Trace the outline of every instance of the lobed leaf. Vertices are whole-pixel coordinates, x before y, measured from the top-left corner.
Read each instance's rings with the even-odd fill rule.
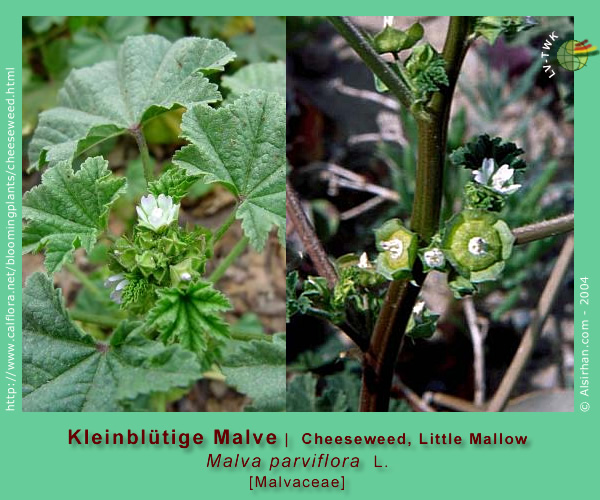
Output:
[[[173,162],[186,170],[191,175],[202,175],[205,183],[221,182],[241,200],[237,210],[237,218],[242,220],[242,228],[256,250],[262,249],[272,226],[279,227],[279,239],[283,244],[285,233],[285,100],[274,93],[255,90],[245,94],[233,102],[216,110],[206,105],[196,105],[185,113],[182,120],[183,135],[192,143],[176,153]]]
[[[221,368],[226,377],[226,382],[252,399],[252,404],[244,409],[248,411],[285,411],[286,399],[286,347],[285,334],[274,334],[271,342],[265,340],[257,340],[245,341],[231,340],[226,347]]]
[[[178,346],[165,347],[160,343],[149,340],[136,334],[136,323],[124,323],[114,333],[109,344],[98,342],[79,328],[69,319],[60,290],[55,290],[49,277],[41,273],[35,273],[29,278],[23,291],[23,411],[123,411],[123,402],[141,395],[167,391],[175,387],[186,387],[199,377],[200,368],[194,355]]]
[[[285,64],[280,61],[272,63],[267,63],[263,62],[250,64],[242,68],[231,76],[224,76],[222,80],[222,86],[229,88],[231,92],[227,98],[228,102],[233,101],[243,94],[252,90],[263,90],[269,92],[274,92],[285,98],[286,84]]]
[[[158,197],[161,194],[172,197],[174,202],[177,203],[185,196],[192,185],[196,183],[197,177],[191,176],[183,169],[176,166],[172,166],[163,172],[161,176],[156,181],[151,181],[148,185],[148,191]]]
[[[507,163],[510,168],[518,170],[526,168],[526,162],[518,157],[524,153],[524,151],[511,142],[505,142],[499,137],[491,138],[486,134],[482,134],[465,145],[452,152],[450,156],[450,160],[454,165],[459,166],[473,170],[481,169],[484,158],[492,158],[499,167]]]
[[[229,334],[229,327],[219,314],[232,308],[228,299],[221,293],[213,288],[211,283],[204,281],[199,281],[191,284],[187,287],[162,289],[158,291],[159,299],[153,308],[149,311],[147,324],[159,332],[159,338],[165,343],[179,342],[190,351],[200,354],[206,351],[211,338],[227,338]]]
[[[83,247],[87,252],[91,252],[100,232],[106,229],[109,207],[126,189],[126,180],[113,176],[108,168],[108,162],[101,157],[95,157],[86,159],[79,171],[75,173],[68,162],[62,162],[47,170],[42,177],[42,184],[35,187],[23,196],[23,218],[30,221],[23,229],[23,252],[46,250],[45,266],[50,274],[58,271],[66,261],[72,260],[72,252],[79,247]]]
[[[110,16],[105,21],[102,27],[89,28],[85,27],[75,32],[71,46],[68,51],[68,57],[70,65],[75,68],[87,66],[103,61],[115,59],[118,53],[119,46],[129,36],[144,34],[148,27],[149,21],[146,16]]]
[[[166,111],[199,103],[211,103],[221,100],[221,96],[215,84],[209,82],[204,75],[220,71],[236,56],[222,41],[197,38],[184,38],[172,43],[159,35],[129,36],[120,48],[116,60],[103,62],[71,72],[58,96],[58,107],[42,113],[29,148],[30,168],[37,168],[63,160],[69,161],[107,139],[131,130],[139,129],[148,120]]]
[[[241,59],[253,62],[265,61],[271,58],[285,59],[286,37],[286,22],[274,16],[258,16],[254,18],[254,32],[251,34],[243,34],[235,36],[231,40],[231,44],[234,49]]]

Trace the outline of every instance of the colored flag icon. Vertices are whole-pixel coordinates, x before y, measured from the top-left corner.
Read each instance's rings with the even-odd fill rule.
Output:
[[[588,42],[587,38],[586,40],[579,42],[575,44],[574,53],[578,55],[584,55],[582,54],[590,55],[595,52],[597,51],[597,47]]]

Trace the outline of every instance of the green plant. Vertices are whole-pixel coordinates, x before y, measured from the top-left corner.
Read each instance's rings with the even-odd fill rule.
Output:
[[[405,336],[421,338],[433,335],[437,318],[419,298],[424,282],[432,271],[444,272],[453,295],[468,307],[473,294],[487,287],[502,286],[515,277],[515,262],[523,263],[524,253],[514,246],[533,241],[532,249],[546,237],[573,230],[573,214],[563,215],[531,212],[551,174],[545,174],[525,190],[525,198],[515,196],[525,178],[524,151],[511,142],[482,133],[461,148],[459,139],[464,132],[465,115],[457,115],[454,126],[463,131],[455,136],[449,132],[449,118],[455,88],[464,58],[473,41],[480,36],[493,43],[501,34],[513,35],[529,27],[532,19],[516,17],[451,17],[443,51],[438,54],[430,44],[419,42],[424,30],[417,23],[404,32],[388,25],[371,39],[347,17],[328,17],[331,24],[346,40],[374,75],[377,89],[392,94],[402,104],[400,113],[408,141],[400,155],[389,146],[380,147],[379,153],[392,167],[392,181],[400,202],[395,212],[410,211],[410,222],[395,218],[384,223],[375,233],[378,255],[373,263],[365,253],[354,257],[353,272],[341,266],[341,258],[332,265],[316,235],[302,213],[293,187],[288,183],[288,214],[321,278],[310,277],[302,284],[295,273],[288,281],[288,312],[313,315],[330,320],[357,344],[362,365],[361,411],[389,411],[394,371]],[[551,302],[566,268],[562,259],[547,287]],[[522,97],[533,81],[534,68],[519,83],[516,99]],[[490,408],[498,410],[506,404],[507,393],[494,395]],[[302,388],[314,387],[309,377],[290,385],[295,394]],[[523,368],[528,354],[515,356],[516,370]],[[404,167],[402,180],[393,176],[396,162]],[[557,218],[522,227],[548,215]],[[477,357],[481,357],[481,344],[473,342]],[[536,322],[529,338],[538,334],[540,325]],[[391,53],[393,61],[380,57],[380,53]],[[481,391],[477,390],[476,404],[482,405]],[[376,275],[367,283],[363,277],[367,274]],[[568,258],[570,244],[568,239],[564,250]],[[537,254],[528,250],[527,260]]]
[[[99,411],[164,410],[166,403],[182,396],[205,372],[224,380],[251,399],[250,411],[282,411],[285,400],[285,334],[265,335],[261,328],[248,334],[230,326],[223,314],[232,309],[229,298],[215,287],[226,270],[249,245],[258,252],[264,248],[271,229],[276,228],[283,243],[285,228],[284,190],[285,107],[281,89],[285,80],[281,63],[248,64],[221,81],[220,75],[237,56],[221,40],[192,37],[180,38],[173,42],[159,35],[130,36],[118,29],[122,24],[111,18],[103,25],[78,34],[71,54],[83,68],[70,71],[58,96],[58,105],[41,114],[29,146],[30,171],[42,170],[41,182],[23,196],[23,252],[44,252],[47,274],[36,272],[27,279],[23,302],[23,408],[27,411]],[[195,224],[180,225],[181,202],[200,184],[224,186],[237,199],[234,208],[221,226],[213,229]],[[186,145],[175,152],[170,163],[158,171],[149,149],[145,133],[154,121],[177,110],[183,111],[181,129]],[[132,136],[138,148],[142,167],[128,172],[133,192],[125,178],[115,174],[99,152],[110,153],[119,137]],[[65,267],[84,287],[70,310],[60,289],[54,289],[52,277]],[[244,235],[229,253],[219,260],[212,251],[236,220],[240,220]],[[111,38],[95,64],[74,55],[78,46],[94,42],[104,29]],[[115,207],[130,212],[139,192],[134,224],[115,235],[108,222]],[[77,250],[108,264],[88,276],[74,263]],[[232,89],[226,103],[222,103],[222,89]]]

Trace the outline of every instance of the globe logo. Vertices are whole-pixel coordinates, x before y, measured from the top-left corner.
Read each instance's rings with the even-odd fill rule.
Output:
[[[586,65],[588,58],[588,53],[581,48],[582,43],[575,40],[570,40],[563,43],[559,48],[557,52],[557,58],[560,65],[565,69],[569,71],[576,71],[582,68]]]

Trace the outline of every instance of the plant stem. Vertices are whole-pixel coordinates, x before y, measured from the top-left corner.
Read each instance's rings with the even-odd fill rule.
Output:
[[[95,297],[104,297],[101,291],[96,284],[92,281],[73,263],[67,262],[64,266],[79,282],[82,286],[92,293]]]
[[[503,410],[517,381],[527,362],[532,352],[559,291],[564,277],[569,268],[574,248],[574,236],[570,235],[565,242],[540,298],[532,321],[522,338],[521,342],[514,357],[497,390],[488,405],[487,411],[494,412]]]
[[[475,307],[474,302],[472,297],[465,297],[462,302],[465,315],[467,322],[469,332],[471,336],[473,351],[474,385],[474,404],[481,407],[485,401],[486,386],[485,381],[485,363],[484,344],[487,333],[487,328],[480,328]]]
[[[101,315],[89,313],[77,310],[69,310],[69,316],[74,320],[89,323],[95,324],[106,327],[115,328],[121,323],[121,320],[112,316],[105,315]]]
[[[427,112],[416,115],[418,130],[418,157],[415,196],[411,221],[411,229],[417,233],[423,242],[428,241],[438,228],[442,197],[443,175],[447,133],[452,97],[461,65],[467,50],[470,22],[468,17],[451,17],[443,53],[449,85],[440,92],[436,93]],[[421,261],[417,259],[413,272],[413,279],[417,286],[412,286],[408,280],[395,281],[390,284],[381,312],[377,320],[369,348],[364,358],[363,378],[361,393],[360,411],[388,411],[393,372],[401,347],[405,330],[424,278]]]
[[[488,404],[487,411],[501,411],[505,407],[511,392],[529,359],[552,307],[573,256],[574,238],[572,234],[567,239],[564,244],[540,298],[533,319],[524,334],[518,349],[496,392]]]
[[[330,288],[334,287],[338,281],[338,277],[335,269],[331,263],[319,239],[305,214],[298,196],[288,180],[286,183],[286,214],[292,220],[294,227],[302,242],[305,250],[311,258],[319,275],[326,278]],[[337,325],[343,332],[359,346],[363,352],[367,349],[369,341],[368,333],[359,331],[350,324],[346,322]],[[328,320],[332,320],[328,314],[317,309],[310,308],[308,312],[313,315]]]
[[[232,339],[244,341],[248,341],[255,340],[263,341],[272,342],[272,335],[267,335],[263,333],[256,333],[238,332],[232,331],[230,335]]]
[[[571,231],[574,229],[574,214],[572,213],[551,220],[543,221],[529,225],[514,229],[512,234],[516,237],[515,244],[522,244],[548,237]]]
[[[442,393],[434,393],[426,392],[423,396],[424,400],[429,403],[435,403],[436,405],[445,407],[456,411],[465,412],[477,412],[484,411],[486,408],[485,404],[481,406],[477,406],[471,402],[454,396]]]
[[[147,184],[152,181],[154,177],[151,158],[150,158],[148,146],[143,133],[142,124],[137,127],[130,130],[135,138],[141,157],[143,166],[144,174],[145,179]]]
[[[308,219],[305,214],[298,196],[289,181],[286,181],[286,212],[294,224],[294,228],[298,234],[303,244],[305,250],[311,258],[316,269],[320,276],[325,277],[331,289],[337,283],[338,279],[337,274]]]
[[[210,282],[215,283],[219,281],[225,273],[225,272],[234,261],[242,254],[246,247],[249,241],[249,237],[243,237],[233,248],[227,256],[221,261],[217,267],[208,278]]]
[[[366,38],[348,17],[344,16],[327,16],[328,19],[341,36],[343,36],[356,53],[378,78],[388,87],[390,91],[399,101],[403,105],[410,109],[415,99],[408,85],[408,78],[404,75],[404,81],[396,74],[374,49],[370,43]],[[402,76],[404,73],[404,67],[400,63],[397,68]]]
[[[237,205],[235,208],[227,218],[223,224],[213,233],[213,244],[219,241],[236,219],[236,215]]]

